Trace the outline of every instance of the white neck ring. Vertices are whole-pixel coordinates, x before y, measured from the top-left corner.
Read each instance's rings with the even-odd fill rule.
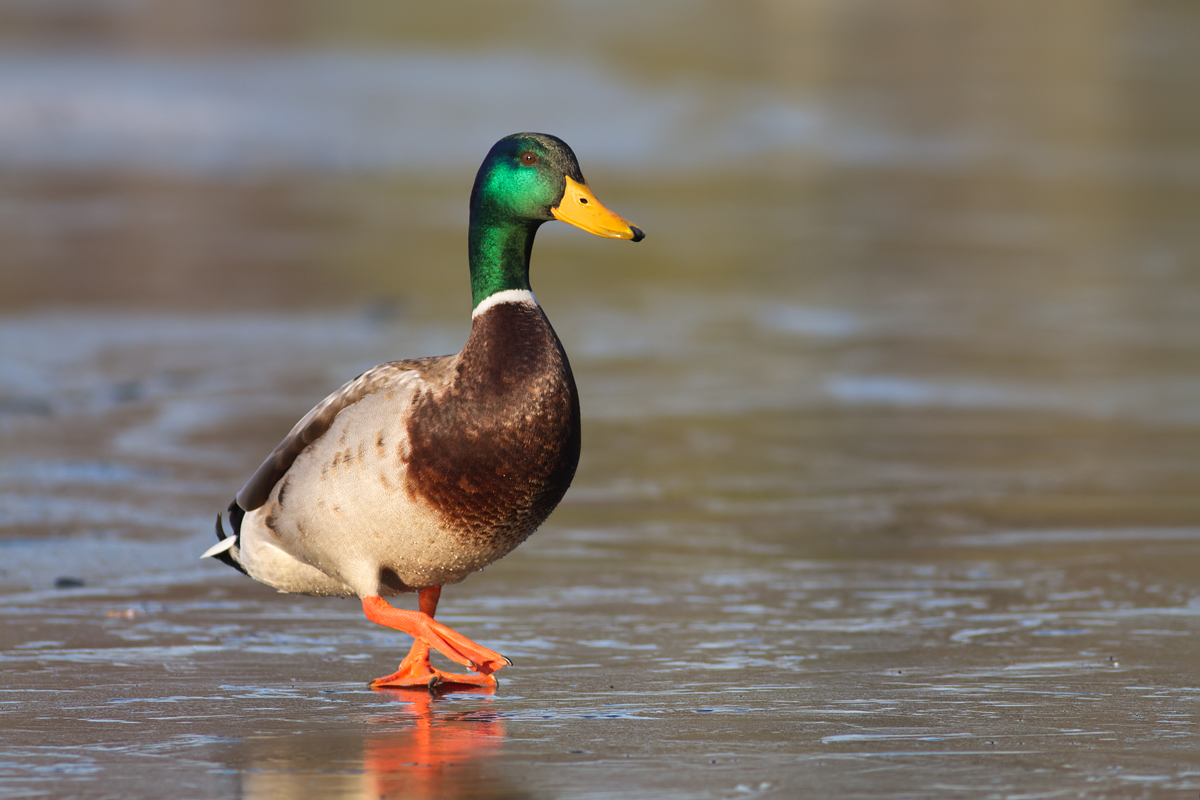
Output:
[[[497,292],[482,300],[474,310],[472,314],[472,318],[478,317],[494,306],[503,303],[522,303],[533,306],[538,305],[535,297],[531,291],[520,289],[511,289]]]

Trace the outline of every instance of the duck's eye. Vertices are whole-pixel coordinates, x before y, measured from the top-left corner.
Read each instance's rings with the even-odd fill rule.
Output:
[[[536,154],[527,150],[521,156],[521,160],[524,165],[533,165],[539,160]]]

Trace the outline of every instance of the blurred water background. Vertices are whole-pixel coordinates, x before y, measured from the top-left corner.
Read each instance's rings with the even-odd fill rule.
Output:
[[[1200,6],[1186,0],[621,2],[421,3],[170,0],[0,0],[0,615],[0,797],[180,797],[1181,797],[1200,788],[1196,725],[1200,550]],[[332,388],[379,361],[457,351],[467,333],[466,203],[475,170],[494,140],[522,129],[555,133],[571,144],[599,198],[649,233],[636,247],[548,224],[534,249],[532,283],[574,363],[585,417],[583,462],[571,492],[549,523],[512,556],[445,592],[440,617],[515,660],[495,694],[373,693],[364,682],[393,668],[408,642],[365,621],[354,602],[280,596],[196,555],[210,544],[212,519],[296,419]]]

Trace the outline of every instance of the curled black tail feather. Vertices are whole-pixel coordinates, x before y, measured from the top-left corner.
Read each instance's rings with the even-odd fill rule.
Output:
[[[245,513],[235,501],[229,506],[230,523],[235,541],[240,532],[241,523]],[[236,569],[244,574],[248,574],[244,567],[235,560],[230,550],[225,550],[212,557]],[[219,540],[224,541],[228,535],[223,528],[221,513],[216,516],[216,533]]]
[[[231,528],[235,537],[239,536],[242,522],[246,512],[238,503],[236,499],[230,503],[228,509]]]

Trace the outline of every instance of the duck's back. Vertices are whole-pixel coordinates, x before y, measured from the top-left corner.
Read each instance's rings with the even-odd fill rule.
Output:
[[[253,577],[285,591],[327,594],[382,595],[457,582],[513,550],[546,519],[568,489],[578,462],[580,446],[579,404],[572,373],[563,348],[540,307],[529,300],[481,305],[466,346],[458,355],[385,365],[361,376],[316,409],[306,429],[303,421],[275,452],[287,451],[290,440],[303,435],[310,443],[293,442],[294,459],[255,477],[262,483],[272,480],[270,492],[241,522],[239,559]],[[253,494],[254,478],[238,498]]]

